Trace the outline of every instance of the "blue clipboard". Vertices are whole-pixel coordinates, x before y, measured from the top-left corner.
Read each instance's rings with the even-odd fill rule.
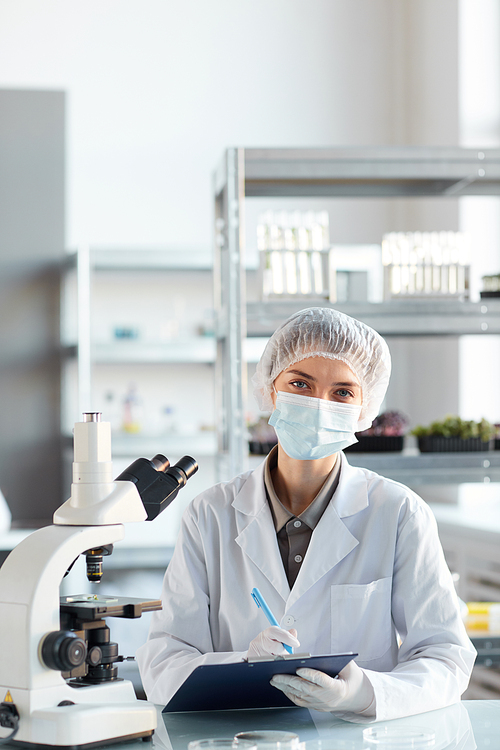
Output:
[[[204,665],[197,667],[185,681],[164,708],[163,712],[207,711],[215,710],[291,707],[295,705],[279,690],[270,685],[271,677],[276,674],[295,674],[297,669],[304,667],[316,669],[334,677],[358,654],[355,653],[328,655],[290,657],[251,662],[242,661],[234,663],[215,665]]]

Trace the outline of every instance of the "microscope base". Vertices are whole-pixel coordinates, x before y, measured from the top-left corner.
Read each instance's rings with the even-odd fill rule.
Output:
[[[128,741],[142,740],[145,741],[152,741],[154,730],[146,734],[138,734],[104,740],[85,744],[73,745],[57,745],[57,750],[92,750],[92,749]],[[54,748],[54,745],[26,742],[13,739],[11,742],[12,748],[16,747],[28,750],[47,750],[47,748]]]
[[[27,690],[11,689],[12,698],[20,714],[19,730],[11,743],[19,747],[58,748],[69,750],[80,750],[114,742],[151,737],[157,725],[157,713],[153,704],[136,699],[132,684],[126,680],[119,683],[83,687],[76,689],[64,684],[55,690]]]

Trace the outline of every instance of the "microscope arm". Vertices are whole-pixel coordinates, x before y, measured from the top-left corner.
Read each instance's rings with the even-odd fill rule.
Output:
[[[41,641],[47,633],[60,630],[60,610],[59,587],[66,571],[75,558],[92,547],[114,543],[124,538],[124,528],[122,524],[103,526],[49,526],[36,531],[20,543],[10,554],[0,569],[0,685],[9,685],[13,688],[49,688],[64,682],[60,672],[45,667],[41,662],[39,652]]]

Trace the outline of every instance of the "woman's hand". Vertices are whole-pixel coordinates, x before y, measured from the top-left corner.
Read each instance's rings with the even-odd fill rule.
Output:
[[[296,648],[300,646],[297,636],[297,632],[294,628],[289,631],[283,629],[276,626],[271,626],[260,633],[250,643],[246,658],[251,659],[260,656],[276,656],[286,654],[287,652],[283,644]]]
[[[337,678],[332,678],[320,671],[308,668],[297,669],[297,675],[274,675],[270,684],[279,689],[293,702],[299,706],[326,712],[337,711],[346,711],[358,713],[364,711],[370,707],[374,699],[373,687],[364,673],[355,662],[351,660],[339,674]],[[375,711],[373,706],[373,714],[364,715],[375,715]]]

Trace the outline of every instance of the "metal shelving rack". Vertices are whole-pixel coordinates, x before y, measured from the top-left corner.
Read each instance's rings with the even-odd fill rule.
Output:
[[[500,195],[500,149],[483,150],[454,147],[355,147],[347,148],[279,149],[231,148],[226,151],[214,175],[215,217],[215,260],[214,265],[217,348],[218,430],[219,474],[224,480],[246,469],[247,455],[243,407],[246,384],[246,371],[242,343],[247,336],[267,336],[288,315],[308,304],[304,300],[287,304],[266,303],[247,305],[245,298],[244,229],[244,202],[246,197],[408,197],[458,197],[472,195]],[[448,301],[420,304],[409,301],[396,301],[384,304],[338,305],[339,309],[364,321],[384,335],[452,335],[500,333],[500,301],[490,300],[478,303]],[[442,455],[425,459],[430,465],[425,467],[423,457],[416,456],[414,469],[422,479],[427,467],[430,482],[440,473],[444,478],[452,464]]]

